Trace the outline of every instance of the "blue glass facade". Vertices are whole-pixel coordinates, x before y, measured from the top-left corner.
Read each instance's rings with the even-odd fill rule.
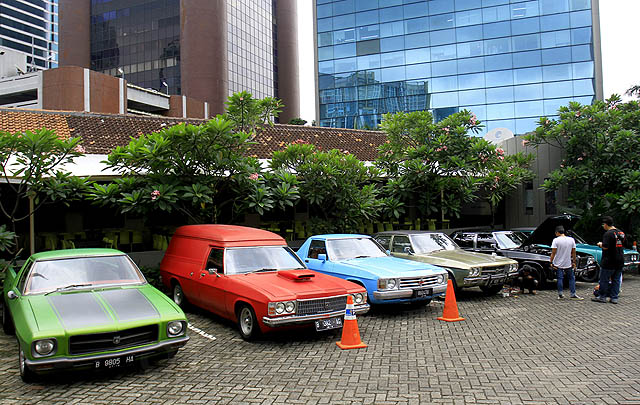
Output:
[[[589,105],[596,96],[596,70],[591,0],[356,0],[316,0],[319,121],[320,126],[355,128],[376,127],[386,112],[430,110],[438,120],[461,109],[471,110],[484,122],[486,131],[503,126],[520,135],[532,130],[540,116],[554,116],[558,108],[573,100]]]

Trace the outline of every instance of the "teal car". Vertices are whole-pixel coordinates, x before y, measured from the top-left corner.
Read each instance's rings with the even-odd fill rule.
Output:
[[[132,260],[125,253],[110,249],[71,249],[33,254],[17,272],[10,268],[6,272],[3,291],[2,324],[6,334],[16,333],[20,374],[24,382],[31,382],[41,375],[62,370],[93,370],[114,369],[154,359],[173,357],[189,338],[186,334],[187,320],[182,310],[167,296],[149,284]]]

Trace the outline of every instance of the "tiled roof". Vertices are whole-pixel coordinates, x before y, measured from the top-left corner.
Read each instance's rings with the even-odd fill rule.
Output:
[[[0,130],[13,133],[44,128],[55,129],[60,137],[80,137],[87,154],[107,154],[116,147],[128,144],[130,138],[158,131],[165,127],[184,122],[196,125],[203,123],[203,119],[184,119],[180,118],[103,114],[79,112],[32,110],[0,109]],[[323,150],[336,149],[353,154],[361,160],[370,161],[376,159],[378,146],[385,142],[386,138],[382,132],[374,131],[328,128],[278,124],[271,127],[267,126],[256,137],[249,150],[250,155],[259,158],[269,158],[274,150],[281,150],[288,144],[299,140],[313,144]]]

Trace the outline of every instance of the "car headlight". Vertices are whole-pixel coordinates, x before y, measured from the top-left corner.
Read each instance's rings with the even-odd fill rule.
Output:
[[[45,356],[53,354],[56,347],[56,341],[53,339],[45,339],[39,340],[34,342],[33,347],[36,354],[41,356]]]
[[[282,302],[278,302],[275,307],[276,313],[277,314],[282,314],[285,310],[285,304]]]
[[[518,264],[516,263],[512,263],[514,264],[510,264],[510,272],[514,272],[518,270]]]
[[[392,289],[396,288],[397,284],[397,283],[396,279],[379,279],[378,282],[378,289],[383,289],[381,290],[388,289]]]
[[[268,315],[272,316],[276,315],[289,314],[295,313],[296,305],[295,301],[284,301],[280,302],[272,302],[268,303]]]
[[[295,303],[291,301],[289,301],[285,303],[285,311],[289,313],[291,313],[295,311]]]
[[[438,275],[436,280],[437,284],[444,284],[446,282],[447,278],[444,274],[439,274],[441,275]]]
[[[184,333],[185,331],[185,322],[181,321],[170,321],[167,325],[167,335],[170,337],[175,337],[180,335]]]
[[[587,265],[591,265],[591,264],[595,263],[595,260],[593,256],[589,256],[587,260]]]
[[[358,305],[363,304],[363,303],[365,299],[361,293],[356,293],[351,295],[353,300],[354,304]]]
[[[472,267],[470,270],[469,276],[470,275],[472,277],[478,276],[481,272],[481,268],[477,267]]]

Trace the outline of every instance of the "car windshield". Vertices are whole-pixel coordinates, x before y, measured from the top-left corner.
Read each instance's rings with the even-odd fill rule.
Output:
[[[61,290],[85,287],[145,283],[144,277],[130,259],[125,254],[115,256],[82,257],[37,261],[32,266],[26,280],[24,294],[46,293]]]
[[[520,247],[522,243],[527,239],[526,235],[521,232],[507,231],[502,232],[494,232],[494,235],[498,244],[498,247],[502,249],[509,249],[516,248]]]
[[[231,248],[226,249],[224,263],[225,272],[227,275],[240,274],[263,271],[291,270],[292,269],[305,269],[304,265],[291,249],[285,246],[259,246],[255,247]]]
[[[329,258],[334,261],[347,260],[356,258],[373,257],[385,257],[386,253],[380,245],[371,238],[364,238],[356,238],[334,239],[327,241],[327,247]]]
[[[416,254],[426,254],[440,250],[456,250],[458,247],[453,240],[443,233],[427,233],[429,234],[412,235],[411,238],[413,249]]]

